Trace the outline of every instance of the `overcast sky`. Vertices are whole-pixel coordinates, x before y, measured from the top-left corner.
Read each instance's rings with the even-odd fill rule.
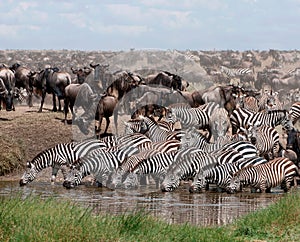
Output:
[[[106,0],[38,1],[0,0],[0,49],[34,49],[39,50],[43,49],[96,50],[128,50],[132,48],[141,49],[214,50],[264,50],[275,49],[286,50],[299,49],[300,41],[300,0],[149,0],[132,1],[112,0]]]

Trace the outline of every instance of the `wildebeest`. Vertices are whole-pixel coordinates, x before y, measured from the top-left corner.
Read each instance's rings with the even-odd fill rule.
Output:
[[[202,91],[202,99],[203,99],[205,103],[211,102],[215,102],[219,104],[221,108],[222,107],[223,107],[228,111],[229,115],[230,115],[235,108],[236,106],[236,99],[241,98],[243,97],[245,92],[243,88],[231,85],[227,85],[229,86],[219,86],[210,88],[206,90]]]
[[[300,132],[296,129],[293,126],[293,128],[288,130],[287,133],[288,134],[287,139],[287,143],[286,148],[289,149],[293,150],[296,153],[297,157],[297,164],[296,164],[299,168],[300,162]]]
[[[14,73],[15,79],[15,87],[19,88],[24,88],[26,91],[28,95],[28,99],[27,102],[30,108],[31,107],[33,106],[32,101],[32,84],[30,83],[30,79],[28,75],[29,75],[31,71],[29,68],[22,66],[18,63],[14,63],[10,68]]]
[[[42,110],[46,93],[51,94],[52,94],[53,100],[53,107],[52,111],[56,112],[57,111],[56,100],[56,96],[58,97],[59,103],[59,111],[61,111],[62,110],[60,102],[60,100],[64,99],[64,97],[65,87],[71,83],[71,76],[69,73],[65,72],[60,72],[58,68],[46,68],[38,73],[32,72],[31,71],[28,75],[30,79],[31,78],[32,85],[36,88],[38,92],[42,92],[41,93],[42,98],[40,107],[38,112],[42,112]]]
[[[73,117],[72,119],[76,121],[76,116],[73,109],[73,108],[75,104],[76,108],[81,107],[82,107],[84,111],[88,111],[92,104],[92,102],[96,100],[94,99],[98,96],[93,91],[90,86],[86,83],[78,84],[71,83],[65,88],[64,109],[65,116],[64,120],[65,124],[67,120],[67,115],[69,108],[70,108]]]
[[[75,68],[71,67],[72,73],[76,75],[77,76],[76,83],[80,84],[84,83],[87,77],[92,71],[93,70],[88,67],[84,67],[82,70],[82,68],[78,69],[73,69]]]
[[[145,84],[151,85],[159,85],[171,88],[175,90],[184,91],[186,91],[186,89],[189,85],[189,83],[179,76],[166,71],[162,71],[157,74],[147,75],[149,76],[145,77]]]
[[[88,134],[88,128],[92,120],[98,120],[99,124],[95,126],[95,130],[97,135],[99,135],[103,118],[105,118],[107,123],[106,122],[106,127],[104,133],[106,133],[108,129],[109,123],[110,123],[109,119],[114,113],[114,121],[117,134],[117,124],[118,112],[115,110],[119,101],[123,98],[124,95],[132,89],[139,85],[139,77],[129,72],[124,71],[119,73],[116,80],[107,88],[105,93],[100,98],[99,102],[93,104],[90,109],[91,111],[87,112],[83,115],[77,118],[77,123],[80,129],[84,134]]]
[[[2,100],[5,102],[6,110],[6,111],[10,111],[15,110],[13,100],[15,93],[15,78],[14,74],[9,68],[5,67],[0,67],[0,90],[2,90],[0,95]]]
[[[94,69],[94,73],[92,82],[96,82],[98,83],[98,87],[102,90],[104,90],[111,84],[112,84],[115,79],[114,73],[109,72],[109,64],[94,64],[90,63],[90,67],[91,67]]]

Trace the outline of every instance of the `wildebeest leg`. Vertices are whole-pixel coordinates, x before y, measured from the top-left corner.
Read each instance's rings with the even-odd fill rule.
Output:
[[[42,112],[43,104],[44,104],[44,100],[46,95],[46,91],[44,89],[42,92],[42,98],[40,107],[38,112],[40,112],[38,113]]]
[[[100,114],[99,118],[98,125],[95,124],[95,133],[97,138],[100,138],[100,134],[101,128],[103,118]]]
[[[108,116],[105,117],[106,121],[106,127],[104,133],[105,134],[106,134],[110,123],[110,120]]]
[[[65,98],[64,103],[64,115],[65,113],[64,120],[64,124],[68,123],[67,122],[67,116],[69,108],[69,99],[67,98]]]
[[[118,134],[118,112],[115,111],[114,114],[114,119],[115,129],[115,133]]]
[[[53,107],[52,111],[55,112],[57,112],[56,100],[56,96],[53,92],[52,96],[53,98]]]

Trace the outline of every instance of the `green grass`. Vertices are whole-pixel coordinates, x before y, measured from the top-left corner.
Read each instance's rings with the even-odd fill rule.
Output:
[[[300,192],[294,192],[289,194],[274,204],[265,209],[250,214],[227,226],[215,227],[198,227],[187,224],[181,225],[168,224],[149,215],[144,211],[136,211],[131,213],[118,216],[104,215],[94,215],[90,209],[80,207],[69,201],[59,201],[54,198],[43,200],[38,197],[34,196],[24,199],[20,197],[0,198],[0,241],[256,241],[260,240],[269,241],[299,241],[300,235]]]

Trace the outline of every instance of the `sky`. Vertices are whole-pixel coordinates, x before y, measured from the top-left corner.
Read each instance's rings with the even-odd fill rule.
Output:
[[[271,49],[286,50],[292,50],[299,49],[300,41],[300,0],[147,0],[133,1],[111,0],[74,0],[70,1],[62,0],[56,1],[52,0],[48,1],[32,0],[25,1],[19,0],[0,1],[0,49],[50,50],[82,50],[86,51],[99,50],[107,51],[155,49],[164,50],[174,49],[181,50],[267,50]]]

